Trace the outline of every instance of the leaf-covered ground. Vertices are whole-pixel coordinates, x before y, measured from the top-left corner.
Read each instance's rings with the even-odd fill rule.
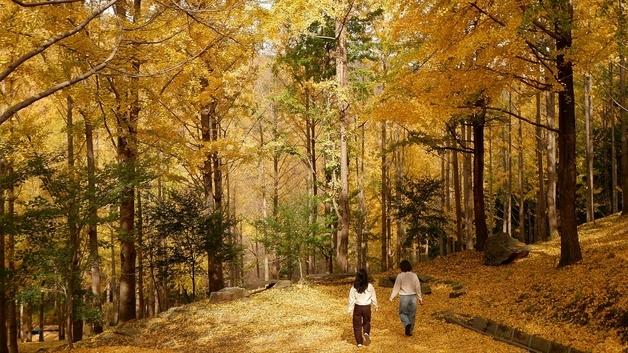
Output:
[[[137,352],[130,347],[153,348],[157,351],[196,352],[202,351],[211,352],[349,352],[358,350],[354,343],[350,316],[345,313],[347,285],[337,286],[296,286],[290,289],[268,291],[255,295],[249,299],[229,303],[213,304],[204,301],[172,310],[157,318],[119,328],[118,333],[109,332],[81,345],[82,347],[119,346],[115,352]],[[367,349],[372,352],[394,352],[402,349],[414,352],[519,352],[523,351],[453,325],[443,323],[430,315],[433,311],[430,303],[435,296],[444,301],[448,293],[444,288],[426,300],[427,304],[420,308],[416,333],[411,337],[405,337],[397,317],[396,304],[384,300],[379,311],[374,313],[372,334],[373,342]],[[378,289],[383,300],[389,293],[389,289]],[[87,353],[101,352],[100,348],[78,350]]]
[[[532,245],[530,256],[507,266],[496,267],[482,266],[482,255],[474,252],[465,252],[419,265],[417,270],[441,278],[457,280],[465,285],[468,294],[456,300],[454,305],[438,300],[433,305],[443,305],[457,312],[483,316],[574,347],[595,352],[624,352],[628,351],[628,233],[628,217],[611,216],[581,227],[579,233],[584,258],[581,263],[564,268],[556,268],[560,245],[558,240]]]
[[[581,264],[561,269],[556,269],[559,242],[555,241],[533,246],[529,257],[507,266],[489,267],[482,265],[482,257],[473,252],[465,252],[419,265],[417,271],[443,279],[451,279],[462,283],[467,293],[459,298],[449,299],[450,285],[438,284],[433,286],[433,294],[425,297],[425,304],[419,308],[415,335],[409,338],[404,336],[397,315],[397,302],[388,303],[389,288],[376,288],[381,304],[381,310],[373,314],[372,346],[359,349],[355,347],[349,315],[345,314],[348,285],[297,285],[285,290],[269,290],[243,300],[227,303],[213,304],[203,301],[172,309],[156,318],[127,324],[81,343],[78,353],[227,352],[350,352],[354,351],[389,352],[405,351],[420,352],[525,352],[519,349],[457,326],[437,320],[433,314],[444,310],[477,315],[493,319],[560,342],[597,353],[626,351],[621,338],[625,339],[627,298],[626,263],[628,259],[628,220],[611,217],[581,228],[580,232],[585,259]]]

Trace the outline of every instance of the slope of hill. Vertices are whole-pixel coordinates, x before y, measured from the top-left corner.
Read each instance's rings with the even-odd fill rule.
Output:
[[[417,271],[442,280],[439,284],[432,284],[432,294],[425,296],[425,304],[418,310],[416,335],[404,338],[397,316],[397,302],[388,302],[389,288],[376,287],[381,309],[373,314],[373,344],[366,349],[373,352],[391,352],[405,350],[416,352],[525,352],[520,349],[439,319],[437,314],[443,311],[482,316],[579,349],[597,353],[626,351],[627,290],[626,263],[628,256],[628,219],[612,216],[581,227],[580,232],[584,256],[582,263],[566,268],[556,268],[559,245],[558,240],[532,246],[530,256],[507,266],[489,267],[482,264],[481,254],[469,251],[417,265]],[[216,352],[356,352],[349,316],[346,312],[346,298],[350,284],[342,282],[328,285],[296,285],[288,289],[266,291],[238,301],[217,304],[203,301],[171,309],[156,318],[129,323],[80,343],[79,353],[114,352],[118,353],[189,352],[207,351]],[[446,280],[461,284],[466,293],[459,298],[450,298],[451,286]]]

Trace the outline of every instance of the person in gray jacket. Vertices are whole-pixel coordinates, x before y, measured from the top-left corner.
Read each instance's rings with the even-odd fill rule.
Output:
[[[406,336],[411,336],[414,327],[417,305],[417,301],[419,304],[423,304],[420,283],[418,276],[412,271],[411,263],[407,260],[403,260],[400,264],[400,268],[402,272],[397,275],[391,295],[389,300],[391,301],[398,295],[400,296],[399,313],[400,319],[404,327]]]

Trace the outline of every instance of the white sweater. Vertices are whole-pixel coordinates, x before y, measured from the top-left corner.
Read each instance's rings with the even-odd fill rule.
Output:
[[[397,275],[391,295],[390,300],[394,299],[398,295],[417,295],[418,299],[422,299],[422,296],[420,282],[417,275],[412,272],[402,272]]]
[[[351,313],[354,309],[354,305],[371,305],[377,306],[377,300],[375,291],[373,286],[369,283],[366,290],[362,293],[358,293],[355,287],[352,286],[349,293],[349,299],[348,312]]]

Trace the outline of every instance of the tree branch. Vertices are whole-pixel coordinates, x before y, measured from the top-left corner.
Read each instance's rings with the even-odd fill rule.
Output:
[[[9,119],[16,113],[34,103],[58,91],[82,81],[102,70],[109,64],[116,54],[119,46],[119,41],[113,49],[109,56],[104,61],[85,72],[66,81],[62,82],[36,94],[6,109],[0,116],[0,125]],[[118,1],[116,0],[112,2]]]
[[[0,82],[2,81],[13,72],[22,64],[33,57],[41,53],[54,44],[81,31],[84,28],[93,20],[108,8],[114,5],[119,0],[111,0],[95,11],[77,26],[70,30],[58,34],[50,38],[41,44],[36,48],[23,55],[11,64],[4,70],[0,74]]]

